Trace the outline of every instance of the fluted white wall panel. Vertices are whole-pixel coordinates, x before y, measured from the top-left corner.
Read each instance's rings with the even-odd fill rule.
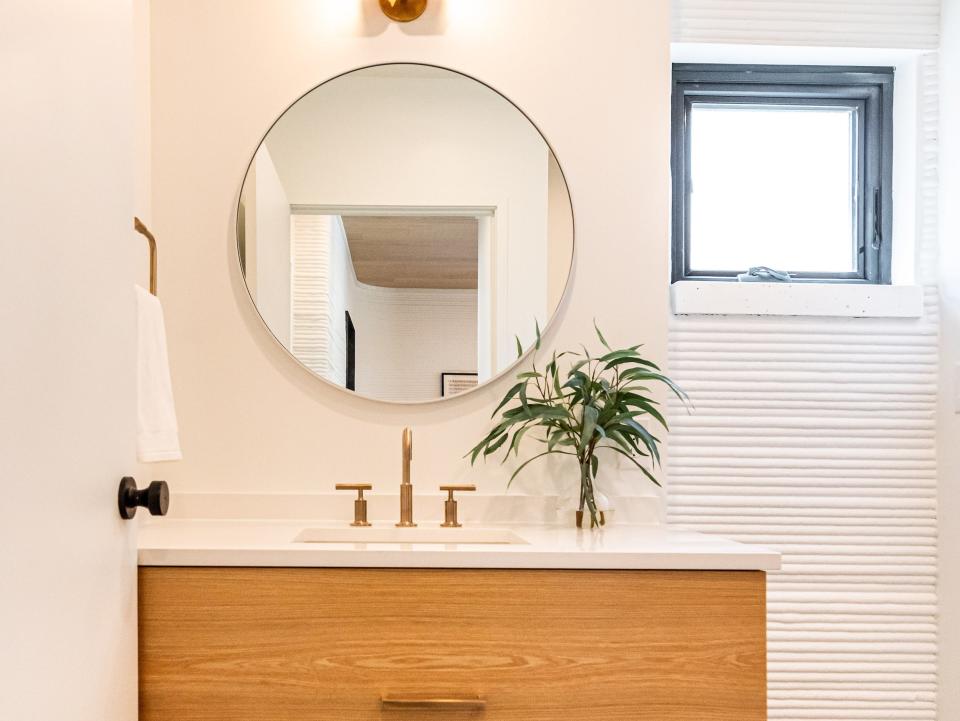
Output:
[[[301,363],[321,376],[327,377],[330,373],[329,355],[332,351],[330,333],[330,245],[333,220],[331,216],[303,214],[292,214],[291,219],[291,287],[291,352]]]
[[[673,0],[672,32],[674,41],[782,45],[813,45],[826,46],[934,49],[939,43],[940,0],[765,0]]]
[[[783,569],[769,576],[769,717],[793,721],[886,720],[925,721],[936,719],[937,622],[936,618],[937,528],[935,426],[938,362],[938,328],[936,284],[936,62],[932,55],[921,62],[917,264],[924,291],[924,316],[918,320],[674,316],[670,330],[669,361],[671,375],[690,393],[696,408],[689,415],[673,403],[669,463],[668,521],[695,529],[773,547],[783,552]],[[764,3],[722,3],[733,8]]]

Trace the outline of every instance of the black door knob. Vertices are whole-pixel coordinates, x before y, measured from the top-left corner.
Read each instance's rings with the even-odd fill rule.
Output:
[[[166,515],[169,505],[169,490],[166,481],[153,481],[144,489],[138,490],[135,479],[131,477],[125,477],[121,480],[118,495],[119,512],[123,519],[132,519],[135,515],[138,507],[146,507],[151,515],[158,516]]]

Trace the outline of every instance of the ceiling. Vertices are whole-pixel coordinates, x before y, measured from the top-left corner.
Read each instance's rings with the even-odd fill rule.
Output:
[[[358,281],[373,286],[400,288],[476,289],[478,273],[478,222],[475,217],[433,216],[342,216],[352,259]]]

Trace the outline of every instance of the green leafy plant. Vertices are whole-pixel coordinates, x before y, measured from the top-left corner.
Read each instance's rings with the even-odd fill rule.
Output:
[[[640,344],[621,349],[612,349],[595,323],[597,337],[607,352],[595,357],[584,347],[579,351],[554,352],[543,370],[538,370],[534,359],[530,370],[517,374],[518,382],[510,388],[490,417],[494,418],[502,411],[499,421],[469,453],[471,464],[504,448],[503,463],[513,454],[518,457],[522,440],[527,436],[545,445],[544,449],[522,463],[511,476],[510,483],[534,460],[553,453],[576,457],[580,472],[580,492],[579,511],[589,510],[592,528],[601,524],[595,498],[595,482],[600,463],[598,452],[604,448],[630,459],[651,482],[661,486],[652,472],[660,463],[659,438],[647,428],[651,420],[668,432],[668,424],[650,393],[650,385],[663,384],[686,405],[688,396],[653,363],[639,355]],[[563,358],[570,358],[569,368],[562,375],[559,364]],[[535,349],[540,350],[541,336],[537,326]],[[644,464],[644,458],[652,465],[650,470]],[[518,355],[523,353],[518,339]]]

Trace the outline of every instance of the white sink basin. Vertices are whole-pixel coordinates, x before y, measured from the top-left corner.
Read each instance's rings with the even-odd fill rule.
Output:
[[[294,538],[294,542],[307,543],[339,543],[382,544],[494,544],[498,545],[515,544],[528,544],[523,538],[511,531],[502,529],[423,527],[402,528],[392,527],[344,527],[340,528],[308,528],[303,530]]]

